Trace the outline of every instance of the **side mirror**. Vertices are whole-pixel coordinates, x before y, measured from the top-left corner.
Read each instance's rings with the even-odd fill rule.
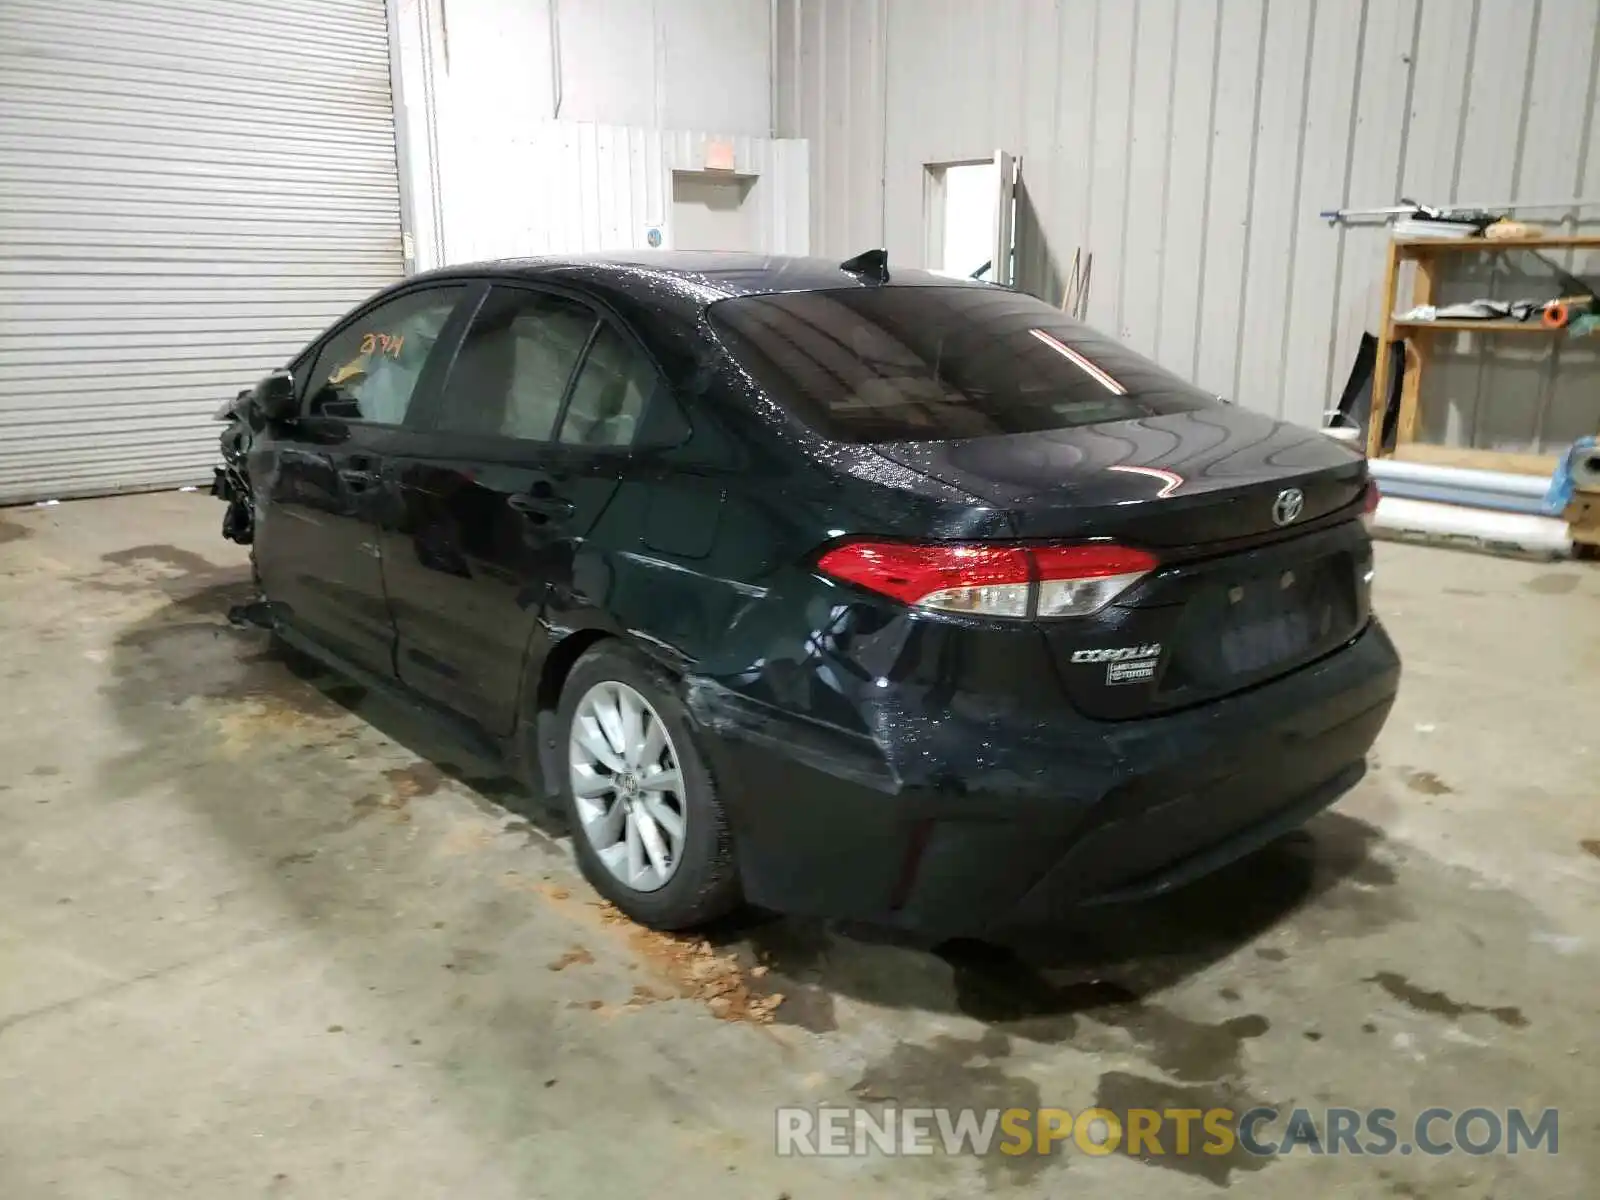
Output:
[[[287,369],[279,369],[260,380],[252,392],[253,403],[266,419],[274,421],[286,421],[294,419],[298,414],[298,406],[293,377]]]

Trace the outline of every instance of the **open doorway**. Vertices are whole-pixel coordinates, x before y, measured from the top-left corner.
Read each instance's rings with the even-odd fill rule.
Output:
[[[953,276],[1010,284],[1014,278],[1015,160],[1010,154],[999,152],[989,159],[927,164],[925,179],[925,262],[931,269]]]
[[[681,250],[752,251],[760,249],[755,207],[749,200],[758,177],[718,171],[674,171],[672,175],[672,247]]]

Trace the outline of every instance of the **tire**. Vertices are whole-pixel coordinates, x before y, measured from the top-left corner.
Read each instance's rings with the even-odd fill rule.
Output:
[[[663,931],[687,930],[726,915],[741,903],[733,843],[713,778],[670,676],[642,655],[614,640],[592,646],[575,662],[563,688],[556,722],[560,794],[580,868],[592,887],[635,922]],[[652,757],[653,721],[664,734],[660,750]],[[674,779],[673,762],[681,785],[674,791],[660,781]],[[626,711],[636,700],[643,704],[632,708],[637,724],[628,725]],[[631,745],[624,733],[638,731]]]

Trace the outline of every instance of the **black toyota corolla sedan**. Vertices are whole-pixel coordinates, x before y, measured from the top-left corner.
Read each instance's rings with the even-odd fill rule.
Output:
[[[1300,825],[1355,783],[1397,691],[1399,659],[1368,605],[1373,556],[1363,517],[1375,499],[1362,457],[1325,436],[1227,405],[1035,299],[998,287],[891,269],[872,251],[850,261],[679,254],[484,263],[417,276],[370,299],[234,404],[217,491],[230,501],[230,536],[252,543],[265,616],[281,639],[367,682],[398,689],[505,753],[538,795],[559,796],[587,879],[632,918],[659,928],[693,927],[743,902],[890,924],[940,937],[1050,922],[1072,906],[1148,896],[1175,887]]]

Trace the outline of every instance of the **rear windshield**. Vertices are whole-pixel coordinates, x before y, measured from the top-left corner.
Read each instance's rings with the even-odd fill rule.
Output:
[[[844,442],[927,441],[1035,432],[1187,411],[1216,404],[1217,400],[1114,341],[1092,331],[1036,299],[999,288],[944,286],[886,286],[744,297],[717,302],[708,309],[712,324],[733,355],[774,399],[826,439]]]

